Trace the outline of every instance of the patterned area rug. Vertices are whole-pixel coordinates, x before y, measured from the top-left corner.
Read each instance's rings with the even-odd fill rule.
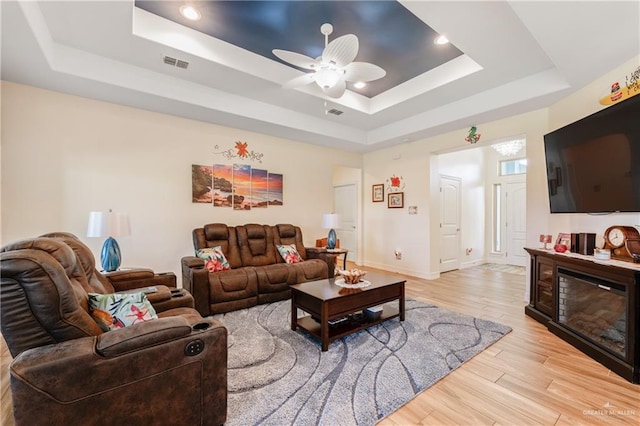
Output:
[[[406,320],[401,322],[396,318],[333,342],[327,352],[321,352],[319,342],[301,330],[294,332],[290,329],[290,300],[278,302],[215,316],[225,324],[229,331],[228,380],[228,425],[372,425],[410,400],[418,393],[432,385],[509,332],[511,328],[497,323],[460,314],[407,298],[406,307]]]
[[[519,266],[502,264],[486,263],[479,266],[480,268],[495,271],[508,273],[520,275],[525,275],[526,271],[526,268]]]

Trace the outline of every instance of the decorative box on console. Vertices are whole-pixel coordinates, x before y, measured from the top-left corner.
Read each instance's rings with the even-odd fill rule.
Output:
[[[576,253],[587,255],[592,255],[594,254],[596,234],[594,233],[571,233],[571,246],[570,251]]]

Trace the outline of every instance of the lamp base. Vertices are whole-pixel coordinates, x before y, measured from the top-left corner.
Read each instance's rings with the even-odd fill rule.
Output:
[[[335,249],[337,240],[336,234],[334,230],[335,229],[330,229],[327,240],[327,248],[330,249]]]
[[[110,272],[114,271],[118,269],[121,263],[121,254],[119,246],[116,240],[112,237],[108,237],[105,241],[101,251],[101,263],[102,267],[105,272]]]

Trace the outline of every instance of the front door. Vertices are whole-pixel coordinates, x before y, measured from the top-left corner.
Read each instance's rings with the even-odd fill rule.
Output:
[[[526,242],[526,182],[515,182],[513,183],[507,183],[506,202],[506,217],[505,236],[507,243],[507,252],[505,257],[507,264],[525,266],[529,258],[524,249]]]
[[[444,176],[440,176],[440,198],[441,204],[440,241],[440,272],[445,272],[458,269],[460,264],[460,202],[461,197],[460,190],[461,182],[459,178]]]

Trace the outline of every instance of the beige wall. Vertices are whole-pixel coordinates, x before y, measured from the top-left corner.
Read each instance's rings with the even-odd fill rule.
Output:
[[[378,203],[372,203],[365,196],[364,213],[364,228],[365,264],[426,278],[435,278],[439,276],[439,213],[438,178],[441,172],[451,168],[439,166],[439,153],[468,148],[469,144],[464,140],[469,128],[465,128],[445,134],[366,154],[363,159],[364,187],[383,182],[392,174],[404,175],[407,187],[405,191],[405,208],[401,210],[390,210]],[[604,108],[598,102],[611,85],[612,80],[621,81],[639,66],[640,57],[636,57],[566,98],[547,108],[487,123],[474,123],[482,137],[476,146],[487,146],[499,140],[525,135],[527,141],[526,154],[528,162],[527,185],[527,246],[537,247],[540,232],[555,235],[560,232],[595,232],[601,245],[603,231],[612,224],[640,225],[640,214],[615,214],[604,216],[592,216],[584,214],[566,215],[553,215],[549,214],[543,136],[550,131]],[[408,216],[407,205],[419,205],[419,215]],[[393,251],[396,247],[403,249],[403,259],[398,261],[393,258]]]
[[[2,243],[55,230],[65,230],[76,233],[97,253],[103,241],[84,238],[88,211],[113,209],[131,215],[133,236],[120,239],[124,265],[152,267],[156,269],[178,271],[180,258],[192,251],[190,230],[205,223],[222,222],[230,224],[291,222],[301,226],[308,246],[327,232],[320,227],[322,213],[333,209],[333,185],[346,180],[353,181],[358,169],[363,170],[358,191],[362,200],[359,262],[366,265],[428,278],[439,276],[439,212],[438,179],[441,172],[437,154],[470,147],[465,140],[468,128],[361,155],[160,114],[3,82],[2,87]],[[603,108],[597,102],[614,80],[622,80],[639,65],[640,57],[636,57],[551,107],[487,123],[474,123],[483,137],[476,146],[487,146],[499,140],[524,134],[527,141],[527,245],[537,246],[539,233],[578,232],[597,232],[600,245],[603,231],[611,224],[640,225],[640,214],[622,214],[602,216],[549,214],[544,154],[543,134]],[[250,149],[264,153],[263,164],[253,164],[285,175],[285,206],[257,211],[235,211],[191,203],[190,164],[234,163],[214,154],[216,144],[222,149],[231,148],[236,140],[248,141]],[[388,210],[386,203],[371,203],[371,185],[386,182],[394,173],[405,181],[405,208]],[[408,215],[408,206],[418,206],[418,215]],[[393,253],[397,248],[403,252],[402,260],[396,260]]]
[[[142,266],[178,273],[180,257],[193,252],[191,230],[206,223],[220,222],[232,225],[248,223],[291,223],[301,226],[306,245],[314,245],[315,240],[327,232],[321,228],[322,213],[333,210],[333,165],[361,168],[361,155],[127,107],[6,82],[2,82],[2,236],[2,244],[52,231],[68,231],[77,235],[90,246],[98,257],[103,240],[85,237],[89,210],[110,210],[129,214],[133,236],[118,238],[123,255],[123,266]],[[234,211],[191,202],[191,164],[234,164],[214,152],[233,147],[236,140],[248,141],[249,149],[265,154],[261,163],[237,161],[284,175],[284,206],[248,211]]]
[[[363,182],[364,188],[369,189],[365,193],[363,210],[364,214],[364,265],[371,266],[418,276],[425,276],[425,259],[428,255],[430,237],[429,220],[430,216],[429,197],[429,156],[422,145],[415,143],[410,143],[364,155],[363,164],[364,177]],[[387,209],[388,186],[387,181],[392,175],[401,176],[405,183],[404,194],[404,208]],[[370,189],[373,184],[385,184],[385,203],[372,203]],[[418,214],[408,215],[408,206],[417,206]],[[402,260],[395,260],[394,250],[402,250]]]
[[[599,78],[575,93],[551,106],[549,110],[549,131],[555,130],[605,108],[597,101],[609,92],[612,83],[617,82],[624,88],[625,78],[640,67],[640,56],[637,56]],[[596,244],[602,247],[603,241],[603,234],[607,227],[614,225],[633,225],[640,226],[640,214],[629,214],[615,213],[617,214],[601,215],[571,214],[551,215],[549,225],[549,232],[555,235],[560,232],[590,232],[597,234]]]
[[[407,209],[390,210],[383,206],[365,202],[365,257],[365,264],[427,278],[437,278],[439,274],[440,249],[438,244],[439,240],[440,207],[439,196],[439,176],[441,172],[438,154],[455,150],[488,146],[498,140],[525,135],[527,142],[527,156],[529,160],[529,173],[527,179],[527,218],[538,227],[545,226],[549,215],[547,203],[539,202],[546,196],[546,185],[544,161],[543,136],[547,127],[547,110],[539,110],[488,123],[476,123],[482,140],[472,146],[464,140],[468,132],[467,128],[430,138],[400,145],[396,147],[365,154],[363,161],[365,187],[372,184],[381,182],[393,173],[405,175],[407,188],[405,192],[405,205],[419,205],[419,214],[410,216]],[[464,207],[484,219],[483,200],[478,205]],[[399,261],[392,257],[395,246],[403,249],[403,259]],[[528,233],[528,243],[533,243],[533,235]],[[472,218],[467,218],[466,224],[474,223]],[[442,170],[449,170],[453,166],[447,165]],[[380,229],[373,234],[369,229]]]

